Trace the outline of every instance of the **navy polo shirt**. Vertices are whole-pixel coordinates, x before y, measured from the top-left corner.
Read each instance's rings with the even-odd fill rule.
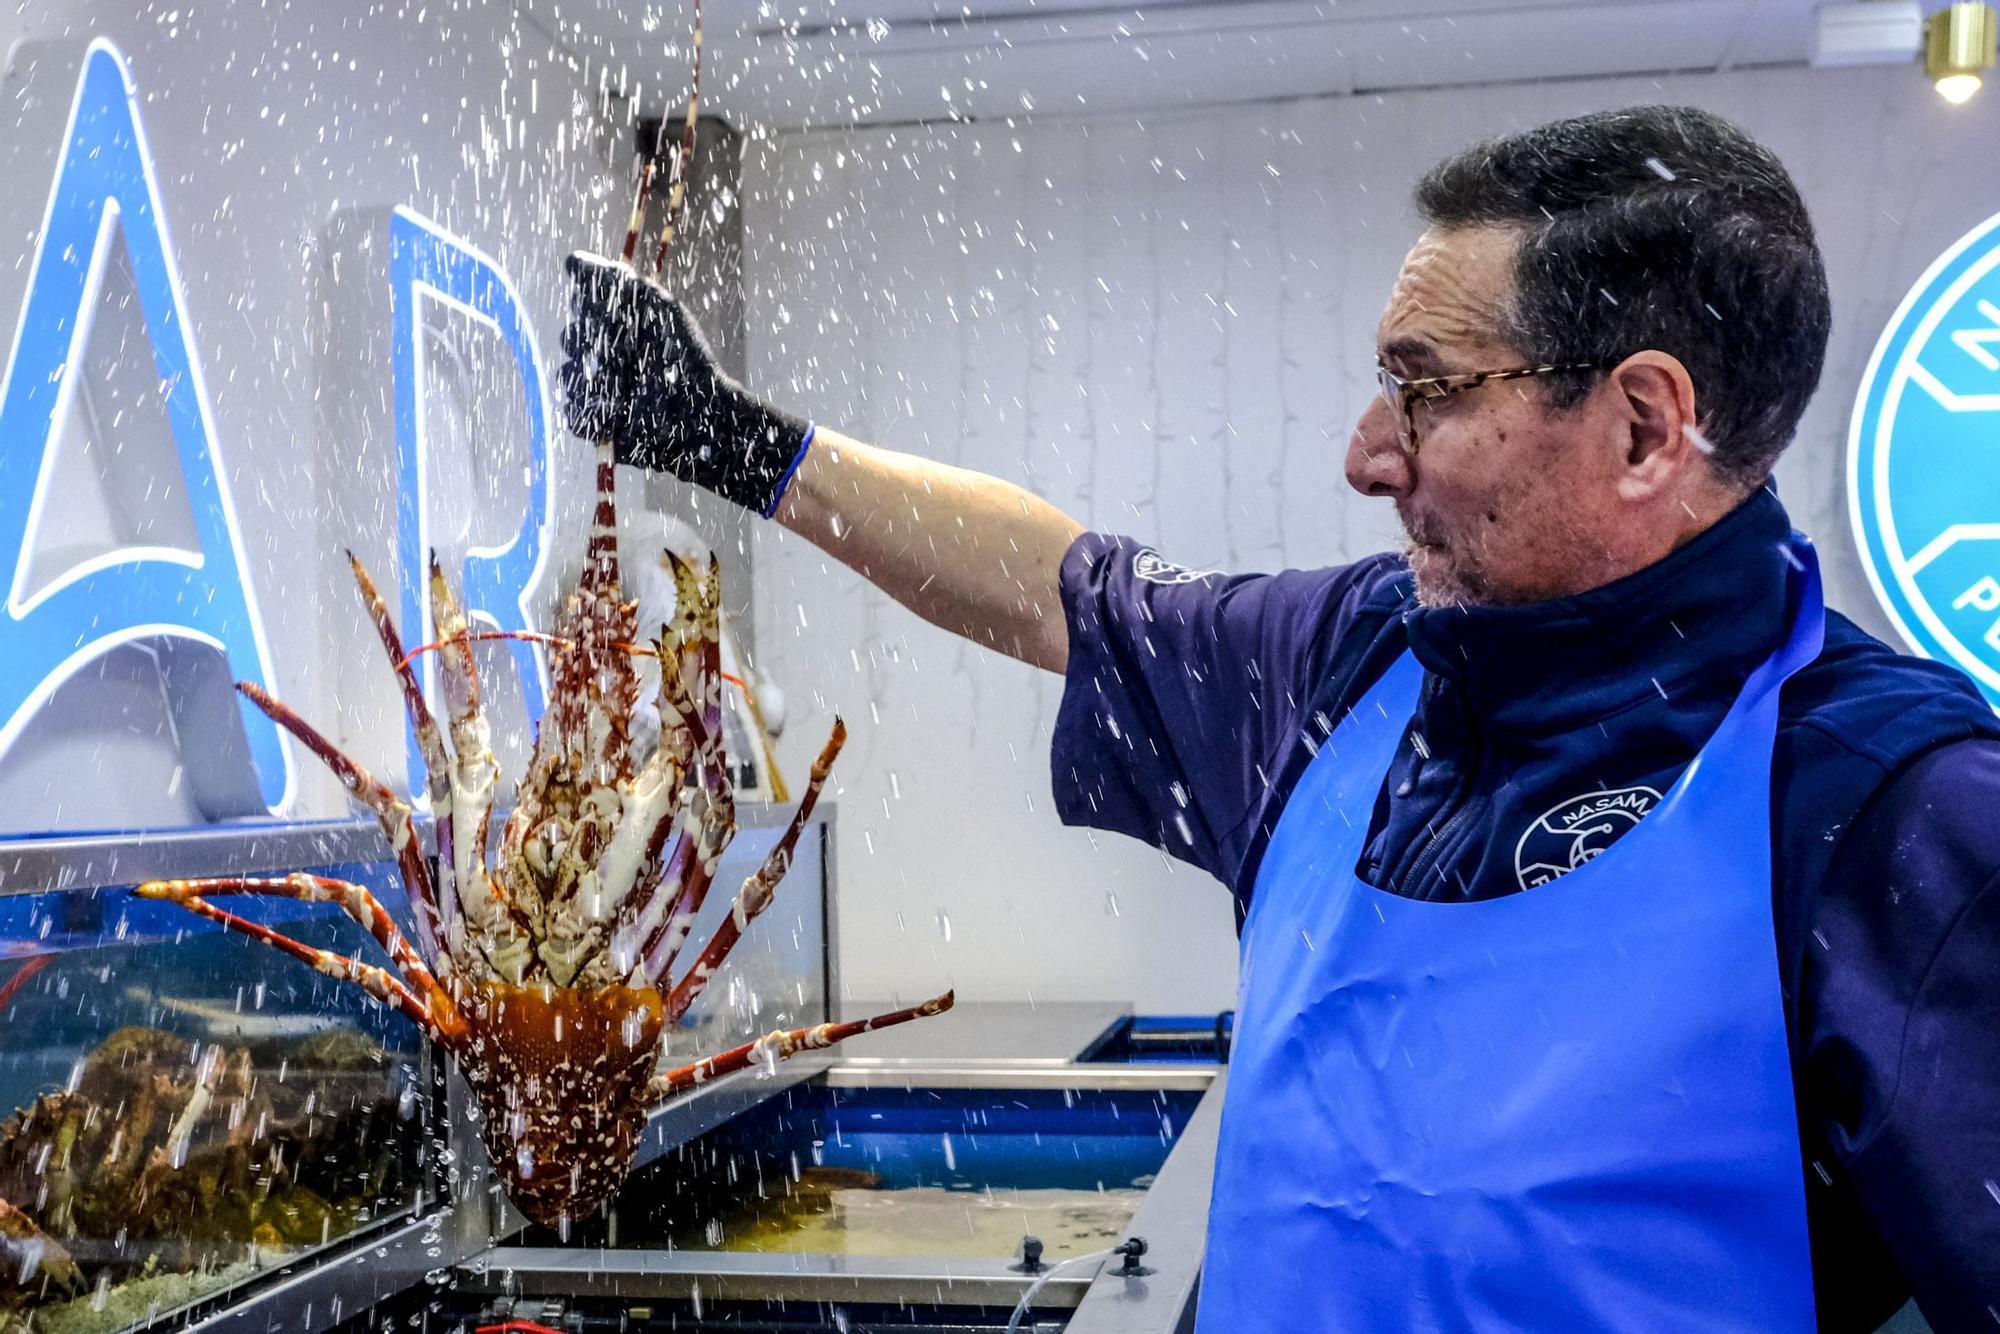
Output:
[[[1217,876],[1246,907],[1263,850],[1294,783],[1336,720],[1406,648],[1427,670],[1420,703],[1377,800],[1359,875],[1381,890],[1432,900],[1483,899],[1533,888],[1600,853],[1647,814],[1717,726],[1751,670],[1780,644],[1787,624],[1788,518],[1773,493],[1759,491],[1711,529],[1651,568],[1574,598],[1523,607],[1424,609],[1416,604],[1406,563],[1390,554],[1327,570],[1237,576],[1183,569],[1130,539],[1086,533],[1069,549],[1060,574],[1071,652],[1051,763],[1061,819],[1139,838]],[[1911,1294],[1939,1331],[2000,1325],[2000,723],[1966,679],[1949,667],[1899,654],[1829,611],[1825,651],[1784,686],[1773,760],[1772,845],[1775,938],[1790,1027],[1821,1328],[1874,1329]]]

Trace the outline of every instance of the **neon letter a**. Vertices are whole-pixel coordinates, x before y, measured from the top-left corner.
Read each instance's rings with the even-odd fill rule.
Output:
[[[222,651],[234,677],[266,683],[271,675],[257,608],[247,579],[226,477],[216,457],[208,408],[132,82],[119,51],[100,38],[85,54],[11,355],[0,381],[0,572],[10,556],[15,561],[0,622],[0,754],[11,745],[43,702],[80,667],[123,643],[162,637],[190,640]],[[116,232],[124,238],[197,539],[195,551],[165,546],[129,546],[83,559],[32,589],[27,576],[65,422],[74,400],[89,319]],[[264,804],[275,810],[288,801],[292,778],[289,759],[274,725],[245,701],[237,703]]]

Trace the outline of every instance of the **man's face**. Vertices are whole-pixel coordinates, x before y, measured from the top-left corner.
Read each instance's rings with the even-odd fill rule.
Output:
[[[1546,386],[1536,378],[1488,383],[1414,406],[1415,456],[1404,449],[1400,413],[1377,395],[1353,429],[1346,461],[1347,480],[1361,493],[1394,498],[1420,600],[1425,605],[1525,603],[1559,597],[1593,586],[1584,571],[1597,567],[1603,551],[1590,535],[1611,516],[1610,454],[1590,438],[1603,425],[1585,404],[1559,413],[1546,407]],[[1503,342],[1496,331],[1513,288],[1512,268],[1519,232],[1502,226],[1427,231],[1408,254],[1380,322],[1376,351],[1391,371],[1406,379],[1520,367],[1533,359]]]

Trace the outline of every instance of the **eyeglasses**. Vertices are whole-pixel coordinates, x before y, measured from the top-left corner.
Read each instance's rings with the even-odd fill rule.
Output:
[[[1562,372],[1595,370],[1600,368],[1592,363],[1545,364],[1533,366],[1407,379],[1393,372],[1378,357],[1377,362],[1378,381],[1383,399],[1396,413],[1401,427],[1399,443],[1406,454],[1415,456],[1418,448],[1415,413],[1418,402],[1440,400],[1453,394],[1491,382],[1527,378]]]

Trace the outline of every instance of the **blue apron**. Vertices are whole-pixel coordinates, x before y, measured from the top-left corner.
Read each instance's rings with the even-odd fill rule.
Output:
[[[1222,1123],[1198,1320],[1200,1334],[1333,1330],[1811,1330],[1814,1312],[1800,1151],[1771,909],[1770,773],[1780,685],[1820,652],[1824,618],[1816,555],[1797,537],[1796,613],[1787,643],[1752,674],[1723,722],[1657,808],[1601,855],[1547,885],[1489,901],[1430,903],[1381,892],[1355,876],[1378,792],[1417,703],[1423,669],[1406,653],[1323,743],[1285,806],[1261,866],[1243,935],[1239,1012]]]

